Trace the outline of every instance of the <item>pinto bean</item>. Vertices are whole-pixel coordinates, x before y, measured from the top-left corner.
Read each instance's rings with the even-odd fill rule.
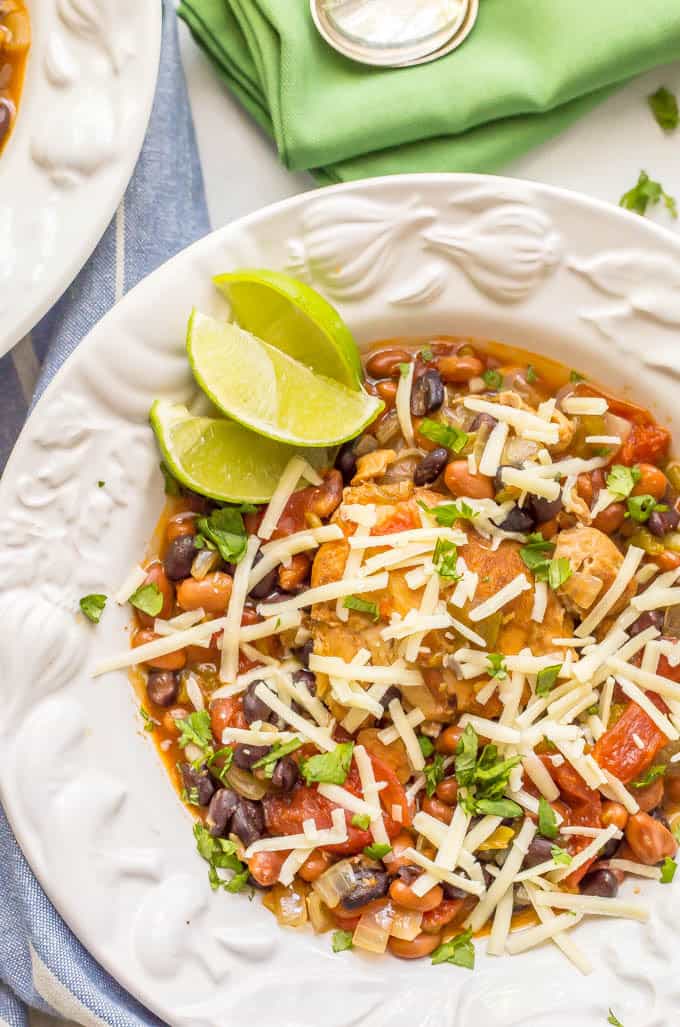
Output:
[[[482,361],[478,357],[471,355],[449,356],[438,357],[436,361],[437,367],[443,380],[448,383],[462,383],[467,382],[471,379],[482,375],[484,368]]]
[[[380,398],[384,401],[387,409],[391,409],[395,405],[398,383],[392,379],[378,382],[376,386],[376,392]]]
[[[388,947],[391,953],[398,958],[407,959],[414,959],[423,958],[432,954],[439,945],[441,936],[437,934],[420,933],[413,941],[407,941],[394,937],[390,937],[388,941]]]
[[[376,352],[370,357],[366,364],[366,371],[374,379],[385,378],[398,377],[400,373],[399,364],[411,362],[412,354],[403,349],[395,348],[390,348]]]
[[[608,827],[614,825],[621,830],[625,830],[629,816],[628,812],[622,804],[612,801],[604,801],[602,808],[602,827]]]
[[[315,850],[302,865],[298,872],[300,877],[304,880],[311,883],[319,878],[328,868],[332,861],[331,855],[321,850]]]
[[[436,788],[436,797],[448,805],[454,806],[457,800],[458,790],[458,783],[455,777],[448,777],[439,782]]]
[[[177,603],[183,610],[192,610],[201,608],[210,613],[225,613],[232,592],[232,580],[231,576],[223,572],[216,571],[208,574],[201,581],[190,578],[181,581],[177,587]]]
[[[435,909],[443,900],[443,889],[438,885],[431,889],[423,896],[417,896],[409,885],[397,877],[390,885],[389,893],[394,902],[406,909],[423,912]]]
[[[310,557],[305,553],[298,553],[291,558],[289,566],[281,566],[278,571],[278,576],[279,586],[285,591],[292,592],[299,588],[304,582],[309,572],[310,566]]]
[[[411,865],[409,859],[404,854],[405,850],[413,846],[413,839],[407,832],[401,832],[392,841],[392,858],[389,863],[388,867],[390,874],[395,875],[403,868]]]
[[[670,776],[665,779],[665,796],[668,801],[674,804],[680,804],[680,775],[673,775],[675,776]]]
[[[460,738],[463,732],[461,728],[455,725],[448,725],[441,733],[436,740],[435,747],[438,752],[450,755],[455,755]]]
[[[445,898],[439,906],[432,910],[424,913],[421,927],[423,932],[430,934],[439,934],[443,927],[449,924],[458,918],[467,904],[467,897],[451,899]]]
[[[631,790],[642,811],[648,813],[655,809],[662,803],[664,795],[664,785],[663,778],[658,778],[642,788],[635,788]]]
[[[276,883],[283,864],[287,856],[285,852],[259,852],[252,855],[248,861],[248,865],[250,874],[260,887],[270,887]]]
[[[646,463],[641,463],[637,465],[641,475],[632,490],[632,496],[647,495],[651,495],[658,501],[662,499],[665,493],[669,483],[667,478],[663,471],[652,464]]]
[[[454,460],[447,465],[444,475],[445,484],[454,497],[464,497],[478,499],[494,498],[494,489],[491,479],[480,474],[470,474],[467,460]]]
[[[196,534],[196,522],[197,514],[191,511],[186,511],[169,518],[165,532],[166,541],[169,545],[176,539],[181,537],[192,536]]]
[[[146,666],[156,669],[173,671],[182,669],[186,663],[186,649],[178,649],[177,651],[145,661]],[[137,648],[160,637],[150,630],[145,628],[137,631],[132,638],[132,647]]]
[[[427,797],[422,800],[421,806],[422,810],[437,819],[446,824],[450,824],[454,812],[453,807],[437,798],[431,797]]]
[[[673,856],[677,849],[677,843],[671,832],[662,824],[645,812],[640,812],[630,817],[625,831],[626,840],[636,859],[640,862],[649,865],[655,865],[668,856]]]
[[[600,512],[595,518],[592,523],[592,527],[602,532],[607,535],[613,534],[621,528],[625,518],[626,508],[624,504],[619,502],[615,502]]]

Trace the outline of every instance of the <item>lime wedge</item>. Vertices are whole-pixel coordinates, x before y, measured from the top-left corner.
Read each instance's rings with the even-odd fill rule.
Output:
[[[299,451],[292,447],[255,434],[234,421],[192,416],[185,406],[164,400],[156,400],[151,407],[150,420],[165,462],[173,475],[180,483],[198,493],[220,501],[263,503],[270,499],[289,460]],[[305,450],[304,456],[317,470],[328,464],[328,455],[324,449]]]
[[[349,329],[337,311],[315,290],[300,280],[280,272],[261,269],[246,269],[216,276],[213,282],[227,297],[231,305],[234,319],[241,327],[302,363],[312,370],[356,389],[361,385],[363,374],[357,346]]]
[[[220,322],[194,310],[189,321],[187,347],[190,364],[197,382],[214,404],[225,414],[261,435],[293,445],[311,447],[331,447],[354,437],[384,408],[382,402],[359,388],[355,390],[314,372],[303,364],[232,323]]]

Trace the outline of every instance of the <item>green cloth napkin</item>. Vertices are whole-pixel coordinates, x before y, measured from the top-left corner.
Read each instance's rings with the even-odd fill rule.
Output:
[[[236,96],[274,139],[282,161],[291,169],[310,169],[321,182],[327,183],[401,172],[492,171],[565,128],[627,79],[654,66],[680,58],[680,1],[674,0],[481,0],[477,25],[462,47],[436,62],[406,69],[378,69],[359,65],[333,51],[317,33],[310,17],[308,0],[180,0],[179,13]]]

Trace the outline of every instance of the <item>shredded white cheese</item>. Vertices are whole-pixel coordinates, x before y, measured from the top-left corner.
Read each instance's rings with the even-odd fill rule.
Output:
[[[346,596],[374,592],[385,589],[388,584],[388,575],[384,573],[371,577],[340,580],[310,589],[279,603],[268,603],[260,604],[257,608],[258,613],[266,617],[279,616],[286,613],[319,603],[331,601]]]
[[[494,595],[469,612],[469,619],[475,623],[492,615],[516,598],[523,592],[531,588],[531,584],[523,573],[520,573],[510,582],[502,588]]]
[[[248,591],[248,579],[259,544],[259,539],[255,536],[251,536],[248,541],[245,553],[237,567],[233,577],[232,589],[227,611],[222,639],[221,662],[219,676],[221,681],[231,683],[235,681],[238,672],[239,652],[239,641],[241,622],[245,601]]]
[[[578,637],[589,636],[623,595],[628,585],[633,578],[644,555],[644,550],[630,544],[622,563],[612,584],[588,615],[575,630],[574,634]]]
[[[410,403],[415,369],[415,361],[411,361],[408,366],[407,373],[400,375],[395,402],[395,407],[400,428],[408,447],[414,447],[415,441],[411,415]]]

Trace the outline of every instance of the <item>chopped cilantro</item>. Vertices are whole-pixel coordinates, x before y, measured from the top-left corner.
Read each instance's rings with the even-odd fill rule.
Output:
[[[482,379],[488,388],[495,391],[499,390],[503,384],[503,377],[500,372],[494,369],[488,369],[482,373]]]
[[[392,847],[388,844],[374,843],[364,848],[363,852],[368,858],[376,860],[382,860],[385,855],[392,851]]]
[[[354,742],[346,742],[337,744],[333,751],[312,756],[302,761],[300,767],[307,784],[315,782],[343,785],[346,779],[352,758]]]
[[[554,862],[560,865],[569,866],[572,861],[572,856],[565,850],[557,846],[551,846],[551,856]]]
[[[574,370],[570,370],[570,382],[574,384],[585,381],[585,376]]]
[[[552,589],[556,590],[570,578],[572,574],[572,569],[568,558],[564,557],[558,559],[554,559],[549,562],[547,573],[547,582]]]
[[[677,868],[677,863],[670,857],[666,857],[663,862],[661,869],[661,876],[660,880],[664,885],[672,882],[675,876]]]
[[[98,480],[97,484],[98,488],[103,488],[105,485],[106,484],[104,480]]]
[[[435,793],[437,785],[444,778],[445,770],[443,765],[444,761],[444,757],[439,753],[435,753],[432,761],[425,766],[423,771],[426,781],[426,795],[431,798]]]
[[[607,1022],[614,1027],[623,1027],[623,1025],[613,1012],[611,1008],[608,1009],[609,1014]]]
[[[130,596],[129,600],[130,604],[144,613],[152,617],[156,617],[161,612],[163,605],[163,596],[158,586],[155,582],[151,582],[142,585]]]
[[[434,752],[434,746],[430,738],[424,735],[420,735],[418,738],[419,746],[424,757],[427,758]]]
[[[640,480],[641,472],[637,466],[630,467],[614,463],[606,477],[606,486],[608,490],[619,499],[624,499],[628,497],[632,491],[635,485]]]
[[[426,438],[458,454],[464,449],[469,439],[468,434],[455,426],[442,423],[425,417],[418,427],[418,432]]]
[[[435,519],[440,526],[451,527],[458,520],[472,520],[478,514],[464,500],[457,503],[445,503],[432,507],[419,500],[419,504],[424,511],[435,518]]]
[[[228,839],[213,837],[207,829],[200,823],[196,822],[193,829],[199,855],[209,864],[209,879],[212,890],[222,888],[229,892],[238,892],[246,885],[249,874],[248,866],[241,862],[236,855],[236,844]],[[218,868],[232,871],[234,876],[228,882],[221,878],[217,872]]]
[[[182,789],[181,798],[183,802],[189,805],[200,805],[199,795],[197,786],[192,786],[187,792],[186,788]]]
[[[538,673],[536,679],[536,695],[542,697],[547,695],[551,691],[555,684],[559,674],[562,668],[562,664],[548,666],[542,669]]]
[[[409,372],[410,362],[402,362],[398,364],[401,377],[404,378],[408,375]]]
[[[527,568],[533,572],[536,580],[547,582],[551,588],[556,589],[570,578],[572,571],[569,561],[565,556],[558,559],[551,559],[550,554],[554,553],[554,543],[545,540],[540,533],[533,533],[528,536],[527,543],[520,548],[520,555]]]
[[[627,511],[626,516],[639,523],[645,523],[653,512],[662,512],[668,510],[668,505],[657,502],[654,496],[647,494],[632,496],[627,499]]]
[[[337,953],[354,948],[353,947],[353,936],[351,931],[347,930],[337,930],[333,932],[332,939],[332,952]]]
[[[362,830],[368,830],[370,823],[370,817],[366,814],[354,814],[351,819],[351,825]]]
[[[623,195],[619,201],[619,205],[642,216],[646,214],[647,208],[650,204],[654,206],[662,200],[666,208],[673,218],[677,218],[677,208],[675,199],[664,191],[660,183],[649,178],[644,169],[639,175],[637,184]]]
[[[198,533],[195,537],[195,544],[197,548],[206,548],[216,549],[224,561],[228,563],[238,563],[245,553],[247,545],[247,537],[242,514],[252,512],[256,509],[250,504],[243,504],[239,506],[226,506],[212,511],[209,516],[199,518],[197,522]]]
[[[460,580],[461,576],[457,570],[457,565],[458,555],[457,546],[449,540],[439,538],[437,541],[433,555],[433,564],[440,577],[452,582],[456,582]]]
[[[207,764],[214,776],[224,783],[227,774],[232,765],[234,752],[232,746],[227,746],[211,753],[210,746],[205,751],[205,755]],[[222,759],[222,765],[218,767],[215,764],[218,759]]]
[[[148,732],[153,732],[156,723],[146,709],[142,706],[140,706],[140,714],[145,723],[144,724],[144,730]]]
[[[204,751],[209,749],[212,756],[213,739],[210,716],[207,710],[200,710],[190,714],[185,718],[179,719],[175,722],[180,731],[178,745],[183,748],[192,743]]]
[[[672,833],[675,839],[680,843],[680,821],[679,819],[672,829]]]
[[[348,609],[368,614],[373,621],[377,622],[380,616],[378,604],[361,598],[356,596],[347,596],[343,602],[343,606]]]
[[[475,950],[472,941],[472,930],[467,930],[437,947],[432,954],[432,965],[448,963],[472,970],[475,964]]]
[[[533,365],[529,364],[527,367],[525,376],[528,384],[533,384],[537,381],[538,375]]]
[[[476,798],[474,805],[474,813],[481,815],[486,815],[499,816],[505,818],[517,818],[523,815],[524,812],[519,804],[512,800],[508,799],[498,799],[496,800],[480,798]]]
[[[166,464],[162,461],[159,466],[164,480],[164,491],[166,495],[173,496],[179,496],[181,493],[181,487],[170,471]]]
[[[433,360],[433,352],[430,346],[424,346],[420,351],[420,356],[424,362],[429,362]]]
[[[666,770],[667,766],[666,764],[659,764],[653,766],[642,776],[631,783],[631,787],[639,789],[647,786],[653,782],[658,778],[663,776]]]
[[[555,813],[549,802],[543,796],[539,796],[538,827],[539,834],[548,839],[555,839],[558,833],[557,822]]]
[[[680,123],[680,116],[677,99],[674,93],[662,86],[655,93],[648,96],[648,103],[655,119],[659,125],[664,131],[669,132],[675,130]]]
[[[499,653],[491,653],[487,655],[488,671],[490,677],[495,678],[499,680],[503,680],[507,678],[507,669],[504,660],[504,656]]]
[[[295,751],[303,745],[302,741],[298,738],[293,738],[286,742],[277,742],[271,747],[270,751],[253,764],[253,769],[263,769],[266,778],[271,778],[273,774],[276,764],[281,758]]]
[[[455,760],[455,775],[459,785],[468,786],[474,782],[474,775],[478,752],[479,740],[476,732],[472,726],[468,724],[465,728],[457,744]]]
[[[93,623],[98,624],[101,618],[107,599],[106,595],[102,594],[90,594],[83,597],[79,600],[80,611]]]

